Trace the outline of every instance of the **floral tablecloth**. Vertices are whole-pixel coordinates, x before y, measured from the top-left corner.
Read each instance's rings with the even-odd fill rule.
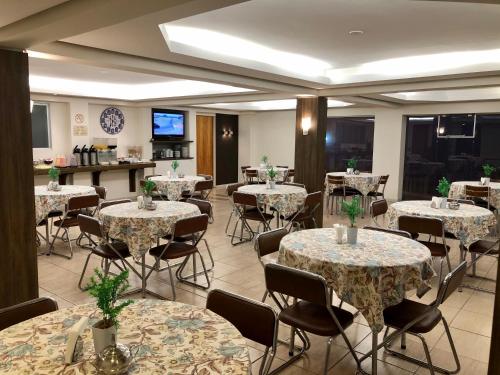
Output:
[[[35,186],[35,205],[36,223],[37,223],[46,218],[49,212],[58,210],[60,211],[64,211],[65,205],[71,197],[85,195],[96,194],[95,189],[89,186],[71,185],[60,185],[61,189],[60,191],[51,191],[47,190],[47,185]]]
[[[245,340],[233,325],[221,317],[206,309],[176,302],[163,302],[152,300],[136,300],[133,304],[125,308],[119,318],[118,342],[129,346],[134,358],[128,374],[248,374],[250,366],[248,350]],[[35,318],[8,328],[0,332],[0,374],[30,375],[35,374],[97,374],[92,336],[90,325],[99,320],[99,313],[93,303],[64,309]],[[84,316],[89,317],[89,327],[83,331],[83,354],[76,364],[64,365],[64,357],[68,329]]]
[[[389,220],[389,228],[398,229],[398,217],[402,215],[419,216],[438,218],[442,220],[444,225],[445,231],[452,233],[467,247],[474,242],[488,235],[491,227],[496,225],[496,219],[493,213],[487,209],[471,205],[461,204],[458,210],[431,208],[431,201],[402,201],[391,204],[387,213]]]
[[[159,190],[162,194],[166,195],[169,200],[174,201],[178,201],[181,197],[183,191],[187,191],[191,192],[194,190],[196,182],[206,180],[202,177],[198,176],[185,176],[181,178],[179,177],[157,176],[148,178],[155,182]]]
[[[328,285],[336,292],[339,297],[359,310],[363,315],[374,332],[379,332],[384,328],[383,310],[402,301],[406,291],[416,289],[429,282],[434,275],[430,251],[422,244],[401,236],[374,231],[359,229],[357,244],[353,245],[347,244],[344,237],[344,244],[336,244],[335,228],[323,228],[294,232],[282,238],[278,258],[278,263],[319,274],[325,278]]]
[[[288,216],[296,212],[304,203],[307,193],[306,189],[297,186],[287,185],[276,185],[274,189],[269,189],[263,184],[258,185],[246,185],[239,188],[238,191],[244,193],[255,195],[257,198],[257,202],[261,205],[272,207],[282,214]]]
[[[123,241],[127,244],[133,257],[138,260],[148,251],[152,242],[155,242],[158,237],[162,237],[172,233],[173,228],[176,221],[181,219],[200,215],[200,209],[195,205],[181,202],[165,201],[158,201],[156,210],[138,209],[137,202],[119,204],[106,207],[99,212],[99,218],[103,223],[104,229],[111,238]]]
[[[267,174],[268,169],[267,168],[257,167],[250,167],[249,170],[256,170],[258,173],[259,178],[261,181],[265,181],[268,179]],[[288,172],[288,168],[273,167],[273,169],[277,172],[276,181],[283,181],[285,178]]]
[[[483,186],[477,181],[458,181],[452,183],[450,189],[449,194],[449,198],[457,199],[461,199],[465,198],[465,189],[466,185],[473,186]],[[500,208],[500,183],[490,182],[488,186],[490,187],[490,195],[489,204],[497,208]]]
[[[366,196],[369,192],[377,190],[379,182],[381,176],[368,173],[361,173],[357,175],[349,175],[345,172],[331,172],[326,175],[335,176],[344,176],[346,185],[355,189],[356,189]],[[337,187],[337,185],[328,184],[328,180],[326,177],[325,183],[329,190],[330,191]]]

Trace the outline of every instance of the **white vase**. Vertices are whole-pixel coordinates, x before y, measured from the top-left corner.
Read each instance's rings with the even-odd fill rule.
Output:
[[[105,328],[101,328],[104,324],[104,320],[100,320],[92,326],[92,331],[94,344],[95,352],[98,353],[102,352],[105,348],[116,343],[116,332],[117,334],[116,326],[113,326]]]
[[[447,198],[443,197],[442,196],[440,203],[440,208],[445,209],[443,208],[447,208]]]
[[[54,180],[50,180],[48,184],[47,189],[51,191],[54,191],[59,189],[59,185],[58,181]]]
[[[269,182],[269,188],[271,189],[275,189],[276,187],[276,182],[272,180],[270,181]]]
[[[485,186],[489,185],[490,181],[490,177],[482,177],[481,180],[481,185]]]
[[[347,168],[346,172],[348,175],[352,175],[354,173],[354,169],[352,168]]]
[[[347,227],[347,243],[352,244],[356,244],[357,242],[357,238],[358,228],[356,227]]]
[[[151,206],[152,202],[152,196],[144,196],[143,198],[144,206],[148,207]]]

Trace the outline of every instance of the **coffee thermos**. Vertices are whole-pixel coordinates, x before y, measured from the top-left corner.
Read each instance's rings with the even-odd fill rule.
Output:
[[[84,145],[81,150],[81,165],[84,166],[88,166],[89,164],[89,149]]]
[[[95,145],[91,145],[90,150],[89,148],[89,153],[90,165],[97,165],[98,163],[97,153],[97,149],[93,146]]]
[[[77,144],[73,150],[72,167],[73,166],[79,166],[81,163],[81,151]],[[74,162],[73,161],[74,159]],[[73,164],[74,163],[74,165]]]

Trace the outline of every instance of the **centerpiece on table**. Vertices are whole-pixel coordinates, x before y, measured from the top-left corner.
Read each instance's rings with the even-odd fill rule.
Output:
[[[278,174],[276,170],[272,167],[269,167],[266,172],[268,177],[269,183],[269,188],[271,189],[275,189],[276,185],[276,178]]]
[[[59,183],[59,178],[60,172],[58,168],[52,167],[48,170],[48,175],[50,180],[47,187],[47,190],[52,191],[57,191],[61,190]]]
[[[347,229],[347,242],[350,244],[356,244],[357,240],[357,235],[358,229],[356,225],[356,218],[363,214],[364,211],[360,203],[360,196],[354,196],[351,201],[344,200],[342,203],[342,212],[346,213],[350,221],[350,225]]]
[[[97,354],[101,353],[104,349],[110,346],[117,346],[116,342],[117,330],[119,325],[118,316],[125,307],[133,303],[133,300],[117,300],[130,286],[128,280],[129,273],[127,269],[115,276],[106,275],[96,267],[95,272],[86,288],[91,296],[95,297],[97,306],[101,310],[102,318],[92,326],[92,330],[95,350]]]
[[[346,173],[350,175],[355,174],[355,172],[357,168],[357,159],[353,158],[352,158],[347,161],[347,166]]]
[[[487,163],[487,164],[482,165],[483,173],[485,177],[481,177],[481,184],[487,186],[490,182],[491,177],[492,173],[497,169],[495,167]]]
[[[156,183],[155,182],[150,180],[146,180],[142,188],[143,194],[144,195],[143,199],[145,208],[149,208],[149,209],[153,208],[153,200],[152,202],[153,195],[153,191],[154,191],[156,187]]]
[[[432,198],[431,207],[438,208],[446,208],[447,206],[448,197],[451,185],[449,181],[444,177],[439,180],[439,181],[438,185],[436,189],[439,193],[441,197],[434,197]]]
[[[269,164],[269,161],[268,156],[264,155],[261,157],[261,161],[260,168],[267,168]]]
[[[173,160],[171,164],[171,167],[173,171],[173,177],[176,178],[177,176],[177,170],[180,165],[179,161],[177,160]]]

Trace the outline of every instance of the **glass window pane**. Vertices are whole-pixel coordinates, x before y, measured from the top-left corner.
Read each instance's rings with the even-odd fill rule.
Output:
[[[44,103],[34,103],[31,115],[32,125],[32,140],[33,148],[50,148],[50,139],[49,116],[49,108],[48,104]]]

